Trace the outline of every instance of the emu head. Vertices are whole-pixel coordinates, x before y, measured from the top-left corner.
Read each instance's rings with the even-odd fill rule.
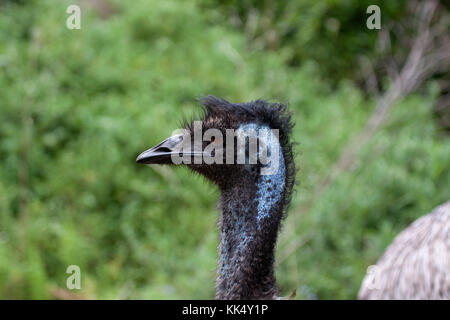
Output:
[[[144,164],[156,164],[185,165],[204,176],[223,189],[241,182],[248,183],[256,182],[261,175],[271,176],[283,170],[283,181],[287,173],[292,178],[294,168],[289,137],[291,130],[290,115],[283,104],[272,104],[262,100],[239,104],[230,102],[209,95],[201,100],[203,107],[203,115],[201,119],[183,123],[183,128],[177,133],[152,148],[145,151],[137,157],[136,162]]]

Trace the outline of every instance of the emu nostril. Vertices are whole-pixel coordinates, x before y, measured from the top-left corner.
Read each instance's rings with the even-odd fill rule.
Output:
[[[164,147],[159,147],[161,148],[157,148],[157,149],[153,151],[157,152],[161,152],[168,153],[172,151],[173,150],[168,149],[170,148]]]

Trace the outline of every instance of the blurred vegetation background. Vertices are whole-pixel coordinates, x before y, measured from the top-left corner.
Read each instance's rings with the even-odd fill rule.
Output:
[[[65,298],[116,299],[213,299],[218,240],[216,203],[219,191],[184,168],[136,166],[136,155],[178,129],[181,118],[197,113],[197,98],[210,93],[238,103],[259,98],[289,103],[296,122],[295,133],[299,184],[277,248],[277,278],[283,295],[297,289],[299,299],[354,299],[367,267],[375,262],[397,233],[414,220],[450,198],[450,138],[434,110],[443,93],[442,79],[448,79],[448,69],[443,69],[396,103],[381,127],[357,153],[355,164],[348,170],[343,170],[317,194],[316,190],[353,136],[362,131],[375,108],[377,97],[365,79],[367,72],[360,61],[370,61],[380,79],[377,91],[389,88],[390,78],[379,70],[387,55],[376,49],[380,31],[366,29],[366,6],[377,3],[381,8],[383,28],[408,18],[407,1],[258,1],[180,0],[148,1],[88,0],[82,1],[30,0],[0,1],[0,298],[39,299]],[[81,290],[67,291],[65,270],[70,264],[81,267]],[[81,30],[66,29],[67,7],[71,4],[81,5]],[[395,37],[390,44],[391,54],[403,57],[411,50]],[[448,18],[447,6],[439,11]]]

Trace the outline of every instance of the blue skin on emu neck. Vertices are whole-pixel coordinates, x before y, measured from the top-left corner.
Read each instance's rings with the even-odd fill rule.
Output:
[[[272,134],[268,126],[263,126],[252,123],[243,125],[238,128],[244,131],[251,130],[256,130],[258,139],[266,139],[265,143],[267,147],[267,155],[268,159],[271,159],[271,150],[277,150],[278,154],[278,169],[276,173],[272,175],[260,175],[257,184],[257,203],[258,201],[257,217],[258,227],[260,226],[260,222],[265,218],[269,217],[271,209],[279,202],[282,194],[285,183],[285,167],[282,149],[277,138]],[[270,163],[263,166],[267,168],[276,164]],[[258,152],[258,157],[262,156]]]
[[[256,215],[257,229],[261,231],[262,223],[265,219],[270,219],[274,209],[282,197],[285,184],[285,177],[286,171],[282,149],[276,136],[272,135],[269,127],[259,125],[252,123],[239,126],[244,131],[254,129],[256,132],[258,139],[263,140],[268,149],[267,158],[272,161],[270,151],[275,149],[278,154],[278,169],[273,175],[264,175],[260,174],[256,183]],[[251,224],[254,216],[249,214],[249,208],[240,202],[236,197],[226,208],[222,208],[227,212],[227,224],[223,225],[221,241],[221,253],[219,261],[221,275],[225,279],[233,275],[234,266],[239,265],[240,255],[244,253],[255,238],[255,234],[248,229],[248,224]],[[264,167],[270,168],[274,164],[269,162]],[[245,163],[248,163],[248,158]]]

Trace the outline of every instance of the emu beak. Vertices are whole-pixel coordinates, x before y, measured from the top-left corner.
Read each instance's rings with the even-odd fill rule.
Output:
[[[168,138],[163,141],[157,145],[143,152],[137,157],[136,162],[142,164],[172,164],[172,155],[177,154],[181,156],[184,154],[180,151],[175,151],[175,147],[183,141],[183,135],[175,135]]]

